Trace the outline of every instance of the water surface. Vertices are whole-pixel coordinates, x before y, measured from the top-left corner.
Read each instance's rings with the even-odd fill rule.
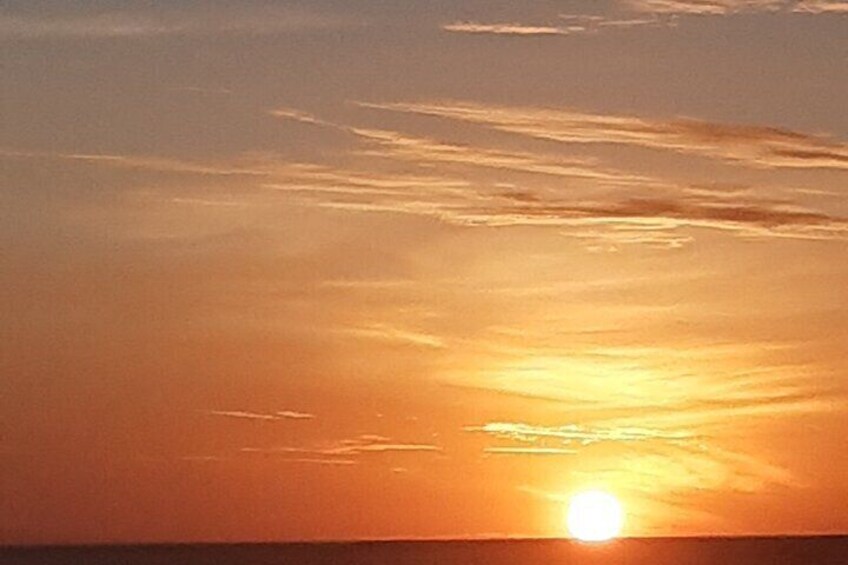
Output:
[[[296,544],[166,545],[0,548],[0,564],[9,565],[272,565],[288,564],[327,565],[333,564],[416,565],[464,565],[471,564],[504,565],[540,564],[609,565],[848,565],[848,536],[827,537],[638,539],[620,540],[608,544],[588,545],[563,540],[380,542]]]

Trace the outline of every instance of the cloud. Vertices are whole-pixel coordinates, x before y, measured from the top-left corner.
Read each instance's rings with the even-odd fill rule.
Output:
[[[152,10],[139,9],[73,10],[55,9],[46,13],[18,12],[10,11],[0,16],[0,39],[79,38],[124,38],[181,35],[240,34],[259,35],[324,30],[348,26],[354,24],[338,17],[290,7],[270,5],[243,5],[219,6],[208,8],[163,5],[162,9]]]
[[[239,419],[263,421],[275,421],[279,419],[278,417],[272,414],[264,414],[242,411],[231,411],[209,410],[204,413],[211,415]]]
[[[455,23],[445,24],[441,27],[444,31],[469,34],[485,34],[519,36],[539,36],[566,35],[570,33],[568,29],[563,27],[530,25],[514,23],[503,23],[487,24],[475,22],[453,22]]]
[[[413,285],[415,281],[407,279],[339,279],[337,280],[326,280],[321,282],[320,286],[333,289],[339,289],[344,291],[357,290],[386,290],[404,288]]]
[[[570,455],[575,457],[571,472],[571,484],[602,484],[620,491],[667,498],[696,491],[703,491],[755,493],[777,487],[799,487],[804,486],[788,470],[770,463],[760,456],[703,443],[704,439],[692,433],[640,427],[590,427],[574,425],[556,426],[540,426],[511,422],[494,422],[480,426],[466,427],[466,431],[486,434],[530,445],[484,448],[485,453],[491,455]],[[616,450],[594,450],[591,457],[582,458],[578,447],[594,445],[615,444]],[[529,488],[528,492],[559,500],[564,495]],[[567,447],[551,446],[550,441],[563,442]]]
[[[364,453],[408,452],[438,452],[442,449],[434,445],[426,444],[409,444],[388,443],[382,444],[359,445],[346,447],[341,449],[346,452],[359,454]]]
[[[636,11],[657,14],[691,15],[704,16],[720,16],[747,13],[768,13],[781,12],[786,13],[835,14],[848,12],[848,3],[843,0],[623,0],[623,6]]]
[[[549,447],[499,447],[488,447],[484,448],[484,453],[495,455],[542,455],[546,456],[555,455],[572,455],[577,453],[577,450],[572,449]]]
[[[565,23],[558,25],[530,25],[518,23],[500,23],[456,22],[442,25],[441,29],[448,32],[470,34],[500,35],[525,37],[540,36],[560,36],[596,33],[609,30],[621,30],[642,27],[669,27],[675,25],[675,21],[669,18],[661,19],[656,17],[636,18],[620,18],[594,15],[572,14],[562,14],[558,18]]]
[[[744,12],[777,11],[786,6],[786,0],[624,0],[625,4],[633,10],[652,13],[698,15],[723,15]]]
[[[582,346],[550,356],[535,346],[517,347],[510,340],[491,343],[491,348],[508,353],[513,359],[482,369],[448,375],[448,382],[522,397],[552,401],[571,414],[568,428],[527,426],[512,422],[496,422],[471,428],[477,433],[501,434],[506,438],[549,438],[574,441],[596,437],[635,440],[639,438],[677,440],[706,436],[733,419],[777,418],[783,415],[807,413],[826,413],[843,406],[834,392],[822,386],[822,376],[811,367],[779,361],[786,352],[764,343],[756,342],[722,347],[672,340],[659,347],[640,350],[624,348],[617,352]],[[530,335],[528,341],[535,343],[539,338]]]
[[[520,456],[524,448],[563,448],[578,451],[568,462],[566,484],[576,487],[603,485],[636,500],[641,496],[668,504],[677,496],[690,496],[698,491],[752,493],[804,487],[804,478],[769,460],[769,454],[746,440],[763,429],[791,429],[798,416],[835,414],[845,408],[844,397],[815,366],[785,361],[788,344],[769,342],[715,344],[711,346],[675,341],[650,347],[618,347],[609,345],[609,337],[603,337],[607,347],[583,346],[562,353],[558,361],[546,359],[532,348],[512,350],[515,362],[450,376],[458,382],[525,399],[550,401],[564,423],[552,422],[547,408],[545,424],[528,421],[493,421],[463,428],[469,433],[485,435],[509,444],[502,446]],[[745,421],[745,429],[740,431],[737,423]],[[676,309],[677,315],[686,316],[686,312]]]
[[[403,173],[384,172],[371,167],[369,171],[312,164],[289,164],[277,168],[277,174],[264,185],[268,189],[292,193],[309,194],[366,195],[392,197],[400,197],[418,194],[428,194],[432,196],[461,194],[472,185],[467,180],[440,175],[426,175]]]
[[[528,173],[596,181],[610,185],[622,186],[639,184],[643,185],[658,181],[648,177],[606,169],[598,165],[595,160],[582,158],[565,159],[524,152],[507,151],[447,143],[425,138],[415,137],[391,131],[353,128],[352,132],[367,142],[377,145],[379,149],[366,152],[367,155],[386,157],[416,163],[429,162],[490,168],[522,173]]]
[[[612,428],[588,427],[572,424],[561,426],[540,426],[523,423],[509,422],[492,422],[479,426],[466,426],[463,431],[475,433],[484,433],[500,438],[531,443],[535,443],[541,440],[556,440],[566,444],[576,443],[584,446],[596,443],[617,442],[663,441],[674,442],[688,441],[694,438],[693,433],[634,427],[616,427]]]
[[[307,419],[314,419],[315,415],[308,413],[286,410],[284,411],[280,411],[275,413],[276,416],[287,419],[294,419],[298,420]]]
[[[796,4],[793,11],[797,13],[816,14],[848,14],[848,1],[840,0],[802,0]]]
[[[483,168],[518,174],[526,173],[566,179],[588,189],[608,188],[619,189],[594,198],[584,193],[569,195],[559,187],[516,188],[507,184],[495,191],[485,185],[454,179],[444,167],[441,176],[426,177],[353,173],[316,168],[302,170],[302,182],[269,184],[269,188],[298,194],[303,201],[326,207],[354,212],[387,212],[434,216],[446,222],[469,226],[503,226],[516,225],[558,227],[563,235],[584,240],[588,246],[602,248],[626,243],[678,248],[693,239],[679,230],[692,228],[720,230],[751,238],[844,239],[848,233],[846,220],[784,201],[756,197],[749,190],[723,191],[701,186],[680,186],[666,181],[604,167],[590,159],[566,159],[539,154],[449,143],[385,130],[347,128],[371,147],[359,154],[401,162]],[[366,107],[424,114],[477,123],[536,137],[579,143],[618,143],[718,157],[736,162],[807,167],[813,147],[825,146],[824,139],[775,128],[718,125],[691,121],[660,122],[627,117],[455,104],[360,104]],[[841,153],[848,154],[844,145],[832,144],[826,156],[819,154],[811,165],[838,165]],[[387,336],[383,328],[372,328],[366,334]]]
[[[596,159],[460,144],[392,131],[332,125],[342,129],[361,142],[361,148],[354,151],[354,167],[288,162],[273,154],[249,154],[208,161],[111,154],[48,154],[2,150],[2,156],[9,159],[55,159],[90,166],[199,176],[219,176],[222,181],[250,181],[253,200],[248,200],[244,182],[239,182],[239,197],[220,199],[202,195],[168,195],[167,203],[233,207],[242,202],[254,202],[262,187],[262,205],[273,205],[276,193],[287,204],[363,213],[393,213],[432,217],[449,224],[469,227],[537,226],[583,242],[589,250],[617,250],[621,245],[645,245],[659,248],[683,247],[695,238],[693,230],[712,230],[750,239],[842,240],[848,237],[848,220],[839,216],[802,205],[790,198],[759,197],[759,191],[746,186],[727,191],[707,184],[682,184],[605,166]],[[848,152],[845,144],[821,137],[769,127],[731,126],[686,120],[658,121],[627,116],[601,115],[577,111],[493,107],[468,103],[363,104],[375,108],[430,115],[569,144],[605,143],[699,155],[756,167],[842,167]],[[418,330],[377,323],[338,330],[349,335],[436,348],[446,345],[440,337]],[[310,114],[291,109],[278,110],[291,119],[306,120],[308,123],[324,121]]]
[[[383,436],[371,434],[365,434],[352,439],[342,440],[319,449],[317,452],[326,455],[354,455],[388,453],[394,452],[409,453],[430,453],[443,451],[440,447],[427,443],[399,442]]]
[[[575,479],[589,481],[610,481],[628,490],[646,494],[669,495],[691,493],[697,491],[753,493],[788,487],[800,488],[804,486],[789,470],[773,465],[761,456],[736,452],[713,446],[698,445],[662,450],[643,450],[617,454],[614,460],[607,458],[599,460],[594,464],[595,468],[577,473]]]
[[[357,465],[356,461],[348,459],[332,459],[310,458],[289,458],[281,460],[286,463],[305,464],[336,466],[348,466]]]
[[[234,176],[261,177],[270,175],[274,172],[267,159],[259,156],[242,158],[238,160],[221,160],[213,162],[140,155],[93,154],[73,153],[53,153],[21,151],[0,148],[0,157],[11,159],[37,159],[75,162],[86,165],[135,170],[142,170],[167,173],[180,173],[207,176],[236,177]]]
[[[805,484],[789,471],[771,463],[764,456],[730,451],[719,447],[694,444],[657,447],[622,448],[610,453],[595,453],[591,459],[574,459],[573,470],[568,472],[570,485],[605,485],[621,494],[639,501],[648,500],[676,506],[675,502],[679,496],[690,497],[696,492],[733,493],[753,494],[784,488],[804,488]],[[523,485],[518,490],[549,500],[564,502],[569,498],[564,492]],[[688,508],[689,504],[683,504],[682,509]],[[681,508],[673,508],[676,514]]]
[[[441,337],[434,335],[421,332],[403,329],[385,324],[372,324],[366,326],[340,329],[339,332],[358,337],[411,345],[438,349],[446,347],[446,344]]]
[[[262,421],[280,421],[289,419],[298,420],[305,420],[314,419],[315,415],[303,412],[285,410],[272,413],[259,413],[244,411],[207,410],[203,412],[210,415],[239,419]]]
[[[228,95],[233,94],[233,91],[229,89],[221,87],[216,88],[212,88],[196,86],[175,86],[168,89],[168,90],[176,92],[182,92],[207,95],[205,94],[214,95]]]
[[[273,117],[312,125],[323,126],[338,129],[348,129],[335,123],[333,123],[319,118],[309,113],[295,109],[287,108],[277,108],[269,112]]]
[[[291,456],[301,456],[311,459],[330,462],[343,458],[350,461],[355,461],[357,457],[370,455],[393,454],[415,454],[438,453],[442,451],[441,447],[428,443],[398,442],[383,436],[372,434],[364,434],[355,438],[318,443],[312,446],[288,446],[261,448],[257,447],[246,447],[241,449],[241,453],[252,454],[279,455],[291,461]]]
[[[180,461],[189,462],[204,463],[217,462],[225,460],[221,456],[198,455],[189,455],[187,456],[183,456],[179,458]]]
[[[362,104],[367,107],[438,117],[486,126],[498,130],[536,138],[574,144],[613,144],[669,151],[713,158],[758,168],[824,168],[848,170],[848,143],[818,135],[803,133],[777,127],[723,124],[691,119],[652,119],[621,115],[596,114],[572,110],[492,106],[463,102],[423,102],[413,103]]]
[[[507,23],[485,23],[478,21],[458,21],[442,25],[441,29],[448,32],[477,35],[494,35],[524,37],[542,37],[569,36],[638,28],[669,28],[677,26],[680,16],[724,16],[747,13],[771,13],[840,14],[848,13],[848,3],[844,0],[619,0],[619,8],[626,14],[620,15],[576,14],[562,14],[558,17],[564,24],[531,24],[515,22]],[[638,17],[646,13],[648,17]]]
[[[592,244],[600,242],[624,244],[628,243],[676,247],[691,241],[691,236],[678,233],[683,229],[711,229],[753,239],[776,238],[819,240],[841,240],[848,237],[848,221],[840,217],[804,208],[789,202],[778,202],[746,196],[727,198],[686,192],[683,188],[658,190],[655,197],[632,197],[625,194],[608,194],[593,201],[559,192],[519,189],[494,191],[472,187],[446,194],[417,189],[401,194],[375,194],[371,189],[361,190],[356,186],[335,185],[327,190],[302,187],[297,189],[304,201],[319,206],[355,212],[385,212],[432,216],[449,223],[467,226],[529,226],[558,228],[563,235],[583,239]],[[431,340],[415,339],[415,335],[377,326],[365,328],[354,328],[346,331],[366,337],[403,340],[439,346]]]

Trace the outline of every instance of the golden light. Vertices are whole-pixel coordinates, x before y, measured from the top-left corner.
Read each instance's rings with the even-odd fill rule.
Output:
[[[567,528],[572,537],[581,541],[590,542],[606,541],[615,538],[620,534],[623,524],[623,512],[619,501],[612,495],[606,492],[596,490],[580,492],[571,498],[567,515]]]

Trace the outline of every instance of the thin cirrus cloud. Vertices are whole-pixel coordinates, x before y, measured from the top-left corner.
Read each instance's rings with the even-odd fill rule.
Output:
[[[621,115],[596,114],[571,110],[494,106],[465,102],[422,102],[416,103],[361,104],[366,107],[431,116],[481,125],[494,129],[535,138],[567,143],[624,145],[703,156],[758,168],[820,168],[848,170],[848,143],[819,135],[803,133],[776,127],[724,124],[691,119],[652,119]]]
[[[492,421],[462,428],[468,433],[487,436],[510,444],[484,448],[485,453],[531,457],[536,450],[565,449],[577,451],[569,472],[574,483],[599,481],[634,496],[647,495],[668,503],[676,493],[684,495],[699,491],[755,493],[802,484],[789,470],[770,462],[766,453],[744,451],[734,444],[730,420],[744,418],[752,429],[758,424],[794,414],[826,414],[843,406],[834,392],[821,389],[815,369],[760,359],[761,367],[755,371],[721,370],[723,365],[732,366],[730,359],[764,349],[764,343],[741,347],[686,348],[687,368],[681,372],[674,371],[674,359],[656,350],[617,350],[593,352],[583,372],[572,354],[561,364],[536,363],[539,374],[519,370],[524,364],[506,368],[503,378],[495,371],[487,370],[479,385],[501,393],[551,395],[559,410],[567,412],[572,423],[545,425],[521,421]],[[639,358],[651,359],[663,356],[663,372],[640,366]],[[617,395],[609,396],[611,376],[615,378]],[[702,374],[697,369],[701,358],[710,368]],[[607,362],[593,354],[613,355]],[[517,352],[518,358],[529,358]]]
[[[818,14],[848,14],[848,1],[840,0],[803,0],[795,5],[793,11],[797,13]]]
[[[455,22],[442,25],[442,30],[455,33],[503,35],[512,36],[543,36],[566,35],[573,32],[566,27],[552,26],[546,25],[531,25],[515,23],[483,23],[469,21],[465,22]]]
[[[784,203],[743,196],[735,199],[687,193],[683,191],[650,197],[611,196],[595,200],[576,200],[567,194],[559,195],[524,189],[504,189],[494,192],[483,187],[470,187],[449,194],[422,190],[401,194],[381,195],[359,185],[324,187],[274,185],[276,190],[297,191],[301,203],[351,212],[393,213],[433,216],[445,222],[465,226],[533,226],[559,229],[563,235],[592,239],[599,235],[624,242],[674,246],[684,244],[689,237],[675,235],[678,230],[694,228],[714,230],[749,238],[783,238],[816,240],[841,239],[848,237],[848,222],[841,218]],[[386,333],[372,330],[365,332],[375,337]]]
[[[404,213],[435,216],[444,221],[467,226],[527,225],[557,227],[566,235],[586,240],[588,244],[618,242],[677,248],[692,239],[678,230],[696,228],[719,230],[751,238],[782,237],[805,239],[843,239],[848,231],[845,219],[802,207],[792,202],[756,197],[744,191],[696,189],[606,167],[590,159],[566,159],[525,152],[497,150],[473,145],[460,145],[383,130],[332,125],[362,140],[369,147],[359,155],[419,164],[433,163],[454,167],[494,169],[509,173],[528,173],[581,181],[583,188],[620,188],[607,196],[572,195],[539,185],[497,189],[452,177],[443,169],[440,175],[418,180],[399,173],[386,176],[317,169],[304,170],[299,183],[275,182],[267,187],[294,194],[303,203],[354,212]],[[548,119],[553,111],[503,109],[467,104],[359,104],[366,107],[432,115],[537,137],[577,143],[619,143],[740,160],[749,159],[763,167],[763,154],[783,152],[784,161],[791,150],[796,158],[791,165],[808,164],[799,156],[822,150],[824,140],[774,128],[717,125],[704,122],[657,124],[642,119],[574,113],[557,121]],[[828,164],[837,164],[844,147],[828,145]],[[301,121],[302,113],[286,110],[277,116]],[[327,123],[307,115],[309,122]]]
[[[843,0],[625,0],[624,5],[632,10],[660,14],[691,15],[706,15],[711,16],[763,12],[781,12],[819,14],[835,14],[848,12],[848,3]]]
[[[353,152],[350,166],[291,162],[277,155],[250,154],[208,161],[125,155],[54,154],[2,151],[0,157],[8,159],[56,159],[84,166],[216,177],[238,181],[238,198],[225,199],[228,206],[261,195],[263,207],[277,203],[341,210],[351,213],[390,213],[434,217],[445,223],[473,227],[500,226],[530,226],[558,230],[562,235],[580,240],[589,248],[631,244],[678,248],[692,241],[692,229],[710,230],[747,238],[779,238],[837,240],[848,238],[848,223],[843,217],[796,202],[792,196],[765,197],[752,190],[724,190],[701,184],[685,184],[612,168],[596,159],[492,148],[478,144],[459,144],[387,130],[338,125],[297,110],[282,109],[273,113],[277,118],[330,127],[353,137],[360,144]],[[581,145],[611,144],[709,157],[754,168],[848,168],[848,145],[828,138],[776,128],[716,124],[689,120],[661,120],[580,112],[442,102],[433,103],[360,104],[366,107],[439,117],[472,126],[483,126],[524,136]],[[375,325],[347,328],[352,335],[442,348],[441,340],[419,330]],[[201,206],[214,202],[202,194],[167,194],[169,202]]]
[[[677,26],[679,16],[725,16],[748,13],[839,14],[848,13],[848,3],[844,0],[620,0],[618,5],[621,11],[625,12],[624,17],[614,14],[562,14],[558,17],[563,23],[530,24],[518,22],[504,22],[458,21],[444,24],[440,27],[445,32],[479,35],[494,35],[523,37],[566,36],[636,28],[668,28]],[[649,17],[638,17],[645,13]]]
[[[357,152],[361,155],[418,163],[431,163],[452,164],[490,168],[522,173],[530,173],[591,180],[611,185],[655,184],[660,181],[645,176],[602,168],[595,159],[579,158],[562,158],[523,152],[497,150],[445,142],[403,134],[396,131],[351,127],[327,121],[306,112],[290,108],[279,108],[268,113],[274,117],[313,125],[329,127],[354,136],[370,146],[367,150]],[[323,175],[325,180],[350,180],[350,176],[343,179],[333,177],[326,171]],[[392,188],[409,188],[399,186],[395,183],[387,183]],[[460,187],[468,184],[459,182],[454,185]],[[417,179],[417,183],[431,179]],[[436,183],[442,185],[445,181],[441,180]]]
[[[185,8],[164,6],[155,10],[132,9],[120,10],[83,11],[55,10],[51,12],[36,15],[30,12],[17,13],[11,10],[0,16],[0,39],[79,38],[120,38],[195,35],[230,34],[245,34],[258,35],[333,29],[355,23],[333,16],[291,7],[243,4],[245,5],[219,6],[214,9]]]
[[[459,21],[441,25],[441,29],[446,32],[479,35],[495,35],[524,37],[543,36],[565,36],[592,33],[608,30],[619,30],[643,27],[672,26],[676,23],[669,19],[660,19],[655,17],[639,18],[621,18],[595,15],[575,14],[561,14],[558,19],[563,23],[543,25],[531,25],[519,23],[484,23],[476,21]]]
[[[333,464],[342,461],[346,464],[355,464],[361,456],[388,454],[436,454],[443,451],[441,447],[429,443],[399,442],[387,437],[375,434],[363,434],[354,438],[334,441],[321,442],[310,446],[246,447],[239,450],[245,454],[273,455],[280,456],[283,461],[294,461]]]
[[[777,11],[783,9],[789,2],[785,0],[624,0],[624,5],[629,8],[638,11],[654,13],[695,15],[723,15],[742,12],[757,11]]]
[[[406,135],[391,131],[356,128],[352,132],[380,149],[365,153],[374,156],[381,156],[418,163],[424,162],[468,165],[526,173],[591,180],[599,183],[622,186],[629,185],[644,185],[659,182],[645,176],[605,169],[597,164],[596,160],[584,159],[564,159],[524,152],[505,151],[447,143],[434,140]]]
[[[293,420],[308,420],[315,419],[316,415],[308,413],[290,410],[285,410],[269,413],[261,413],[237,410],[207,410],[203,412],[212,416],[217,416],[237,419],[272,422],[276,421]]]
[[[641,427],[629,427],[541,426],[511,422],[495,422],[464,429],[469,432],[486,433],[500,439],[518,442],[525,445],[483,448],[485,454],[523,456],[546,455],[575,455],[575,468],[570,472],[575,483],[599,481],[603,484],[615,485],[616,490],[668,499],[677,493],[687,494],[696,491],[737,492],[754,493],[786,486],[802,486],[790,471],[769,462],[760,455],[740,452],[704,442],[704,438],[691,433]],[[615,442],[616,450],[612,456],[609,451],[594,451],[592,458],[582,459],[576,446],[585,446]],[[561,496],[531,487],[522,487],[548,498]],[[551,440],[565,446],[550,445]]]
[[[238,162],[221,160],[214,162],[205,162],[154,156],[74,153],[55,153],[22,151],[0,148],[0,158],[12,159],[53,160],[72,162],[84,165],[133,170],[161,172],[165,173],[202,175],[227,177],[232,176],[251,176],[258,177],[270,175],[272,171],[251,159],[243,159]]]
[[[577,484],[614,484],[617,491],[630,495],[650,497],[651,501],[665,504],[674,503],[678,496],[691,496],[693,492],[734,492],[750,494],[765,492],[787,487],[804,488],[804,483],[791,472],[770,462],[760,455],[736,452],[719,447],[699,444],[679,444],[650,447],[622,447],[612,454],[595,453],[592,459],[575,469],[568,473],[571,481]],[[520,485],[518,490],[549,500],[562,501],[566,499],[561,491],[524,485]],[[682,509],[674,508],[672,513],[679,515]]]
[[[326,459],[302,457],[300,458],[294,458],[284,459],[283,462],[287,463],[316,465],[337,466],[346,467],[358,464],[355,460],[347,459]]]
[[[484,453],[491,455],[537,455],[546,456],[573,455],[577,453],[577,450],[564,448],[546,447],[503,447],[495,446],[483,448]]]
[[[468,426],[463,429],[467,432],[488,434],[498,438],[534,443],[540,440],[556,440],[568,445],[573,443],[586,446],[594,443],[611,442],[661,441],[674,442],[688,441],[694,438],[693,434],[681,431],[673,431],[636,427],[615,427],[609,428],[580,426],[575,424],[560,426],[540,426],[517,422],[491,422],[478,426]]]
[[[344,328],[337,331],[356,337],[400,344],[440,349],[446,347],[445,341],[439,336],[418,331],[400,328],[386,324],[378,323],[357,327]]]

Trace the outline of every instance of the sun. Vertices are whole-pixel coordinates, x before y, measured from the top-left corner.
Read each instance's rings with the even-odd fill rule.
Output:
[[[567,528],[572,537],[578,540],[586,542],[598,542],[610,540],[618,536],[622,528],[624,516],[621,505],[614,495],[598,490],[579,492],[571,498],[567,514]]]

